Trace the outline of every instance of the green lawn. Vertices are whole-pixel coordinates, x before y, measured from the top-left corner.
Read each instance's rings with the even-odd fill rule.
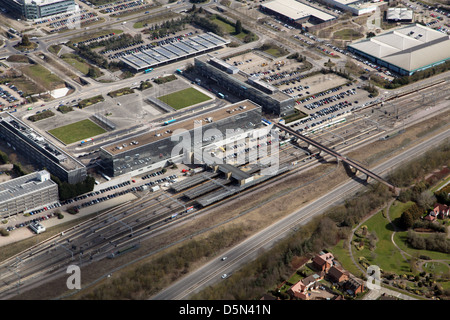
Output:
[[[68,144],[98,135],[107,131],[100,127],[89,119],[86,119],[81,121],[70,124],[65,126],[59,127],[49,131],[50,135],[51,134],[63,142],[63,143]]]
[[[391,241],[391,236],[393,232],[393,228],[389,223],[387,218],[383,217],[382,212],[380,211],[368,220],[365,223],[370,233],[374,233],[378,239],[376,242],[376,247],[373,251],[369,250],[368,246],[365,246],[363,250],[356,250],[355,246],[352,246],[353,253],[355,257],[364,257],[372,264],[377,265],[382,269],[386,271],[391,271],[400,274],[410,271],[410,265],[403,257]]]
[[[64,81],[44,67],[38,64],[31,65],[21,68],[21,69],[25,74],[36,82],[36,83],[40,84],[48,90],[52,90],[62,85],[64,85]]]
[[[248,33],[242,32],[236,35],[236,30],[234,25],[230,24],[216,18],[217,19],[210,20],[221,27],[225,32],[229,34],[237,37],[238,39],[243,40],[247,34]]]
[[[159,97],[158,99],[164,102],[177,110],[199,103],[212,99],[210,97],[193,88],[190,88],[182,90],[163,96]]]
[[[74,67],[78,70],[85,75],[89,72],[90,65],[87,63],[81,58],[73,54],[63,54],[61,57],[65,62]],[[84,61],[79,61],[82,60]]]

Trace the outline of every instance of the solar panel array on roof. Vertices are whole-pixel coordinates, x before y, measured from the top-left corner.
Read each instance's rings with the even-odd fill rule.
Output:
[[[176,55],[162,47],[155,47],[151,50],[153,50],[164,56],[169,59],[172,59],[177,57]]]
[[[179,41],[181,42],[173,43],[173,47],[174,46],[180,49],[189,54],[191,54],[197,52],[194,48],[190,47],[182,42],[183,41]]]
[[[216,45],[219,45],[223,42],[216,38],[215,38],[208,34],[203,34],[199,35],[199,37],[208,41]]]
[[[152,58],[144,53],[145,52],[141,52],[134,54],[134,56],[142,60],[150,65],[157,63],[157,61]]]
[[[178,57],[181,57],[186,55],[186,53],[176,47],[171,44],[167,45],[164,48],[169,51],[173,53]]]
[[[150,49],[146,51],[146,53],[156,60],[160,62],[164,62],[168,60],[168,58],[160,54],[159,52],[152,49]]]
[[[176,59],[183,58],[189,55],[199,53],[230,43],[230,41],[218,36],[211,32],[207,32],[209,33],[197,35],[191,38],[156,47],[122,57],[121,60],[136,70],[142,70],[142,69],[156,66],[162,63],[169,62]]]
[[[200,44],[206,48],[211,48],[215,46],[214,44],[198,36],[194,36],[196,37],[192,37],[191,40],[196,42]]]
[[[148,66],[149,64],[143,61],[137,57],[133,55],[128,55],[123,58],[132,64],[139,68],[144,68]]]

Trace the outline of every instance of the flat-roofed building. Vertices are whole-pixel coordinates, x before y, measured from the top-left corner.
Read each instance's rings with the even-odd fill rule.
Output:
[[[109,144],[100,148],[101,164],[104,173],[112,178],[124,174],[136,175],[163,167],[170,161],[175,162],[183,160],[187,157],[193,162],[199,159],[193,160],[194,152],[202,150],[205,146],[222,141],[234,132],[239,136],[238,129],[244,133],[261,127],[261,107],[248,99],[240,102],[203,113],[187,116],[177,119],[175,114],[173,119],[169,124],[161,126],[143,134],[138,135]],[[175,149],[180,145],[182,139],[185,144],[187,150]],[[185,138],[191,140],[185,142]],[[174,152],[178,150],[183,152]]]
[[[210,51],[215,50],[230,43],[230,40],[221,37],[211,32],[202,34],[198,34],[192,37],[182,40],[160,46],[156,46],[137,53],[131,53],[119,59],[136,72],[144,71],[148,69],[175,62],[181,59],[189,58]]]
[[[386,2],[381,1],[377,1],[351,0],[322,0],[327,4],[331,6],[335,7],[347,12],[350,12],[355,15],[361,15],[370,13],[375,12],[377,7],[382,6],[386,6]]]
[[[386,19],[388,22],[392,22],[409,23],[413,22],[414,18],[413,10],[406,8],[389,8],[386,12]]]
[[[207,55],[205,55],[194,59],[195,67],[202,76],[211,80],[219,86],[236,95],[245,99],[249,99],[262,107],[264,112],[274,114],[278,116],[286,116],[294,113],[295,100],[290,96],[284,93],[277,88],[266,82],[262,81],[257,77],[253,77],[241,70],[237,71],[230,66],[226,67],[226,62],[222,61],[219,67],[217,62],[218,58],[213,58]]]
[[[406,27],[389,32],[364,40],[353,43],[348,46],[348,50],[396,73],[402,75],[411,75],[418,71],[424,70],[443,63],[450,59],[450,36],[418,24],[414,24]]]
[[[287,22],[294,24],[301,24],[307,21],[314,23],[319,23],[328,21],[336,19],[336,17],[323,11],[295,0],[274,0],[260,5],[261,11],[271,14],[275,15]]]
[[[8,145],[19,152],[32,163],[42,168],[46,168],[49,172],[57,177],[61,180],[73,184],[84,181],[87,176],[86,166],[76,159],[53,144],[37,132],[20,120],[6,111],[0,114],[0,139],[4,140]]]
[[[58,195],[58,185],[50,179],[50,173],[44,170],[36,172],[4,182],[0,184],[0,217],[3,218],[20,213],[25,213],[43,206],[57,202],[59,200]]]

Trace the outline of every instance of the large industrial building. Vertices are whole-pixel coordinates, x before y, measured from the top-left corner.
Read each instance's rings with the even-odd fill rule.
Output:
[[[109,144],[100,148],[100,155],[102,160],[100,165],[107,176],[114,177],[124,174],[138,175],[156,169],[163,167],[170,161],[175,162],[187,159],[194,164],[195,150],[200,150],[204,147],[227,137],[231,130],[242,129],[241,134],[261,127],[261,107],[248,99],[237,103],[199,114],[192,115],[182,118],[169,120],[170,123],[143,134],[136,135],[132,137]],[[174,152],[175,148],[180,145],[179,136],[184,133],[189,133],[192,153],[186,155],[183,149],[181,153]],[[209,129],[216,129],[217,134],[220,130],[221,135],[212,137],[206,135]]]
[[[294,25],[299,25],[308,22],[315,24],[324,22],[336,19],[336,17],[323,11],[295,0],[274,0],[260,5],[260,9],[261,11],[269,14],[274,15],[281,19]]]
[[[358,16],[375,12],[377,7],[382,6],[386,6],[387,2],[378,1],[352,0],[322,0],[327,4],[331,6],[342,10],[346,12],[350,12],[353,14]]]
[[[125,63],[130,68],[136,72],[143,71],[147,69],[174,62],[178,60],[187,58],[216,49],[230,43],[230,40],[225,39],[209,31],[208,33],[200,34],[194,36],[180,41],[151,48],[140,52],[127,55],[121,58],[121,61]]]
[[[348,46],[348,50],[367,59],[400,75],[411,75],[418,71],[424,70],[443,63],[450,59],[450,40],[449,36],[445,34],[418,24],[415,24],[364,40],[353,43]]]
[[[219,86],[232,93],[244,99],[248,99],[256,103],[262,107],[264,112],[283,117],[291,114],[295,112],[294,106],[296,101],[290,96],[284,93],[277,88],[262,80],[257,77],[252,76],[220,59],[206,55],[194,59],[195,67],[197,71],[204,77],[209,79],[214,82]]]
[[[0,0],[0,5],[5,8],[11,11],[11,13],[28,20],[35,20],[68,12],[74,11],[78,6],[74,0]]]
[[[84,181],[87,176],[87,171],[85,165],[54,145],[20,120],[7,112],[0,113],[0,114],[0,139],[4,140],[10,147],[19,152],[32,163],[47,170],[61,180],[73,184]]]
[[[38,172],[37,172],[13,179],[0,184],[0,218],[4,218],[13,215],[21,213],[25,213],[40,207],[57,202],[59,200],[58,195],[58,187],[56,183],[51,180],[49,172],[43,170]]]

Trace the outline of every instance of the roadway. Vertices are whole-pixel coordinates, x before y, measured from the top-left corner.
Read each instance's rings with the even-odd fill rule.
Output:
[[[159,300],[187,299],[193,294],[208,286],[210,286],[221,280],[221,275],[224,274],[230,275],[244,265],[255,259],[262,249],[268,249],[289,232],[298,226],[304,224],[313,217],[321,214],[327,209],[342,202],[348,196],[354,194],[357,190],[362,188],[362,185],[354,179],[349,179],[333,190],[313,201],[309,204],[290,214],[290,215],[260,232],[224,253],[223,256],[227,256],[227,259],[223,261],[218,257],[183,278],[154,296],[150,299]],[[381,176],[386,176],[391,170],[434,147],[450,137],[450,129],[420,143],[413,147],[371,169],[371,170]]]

